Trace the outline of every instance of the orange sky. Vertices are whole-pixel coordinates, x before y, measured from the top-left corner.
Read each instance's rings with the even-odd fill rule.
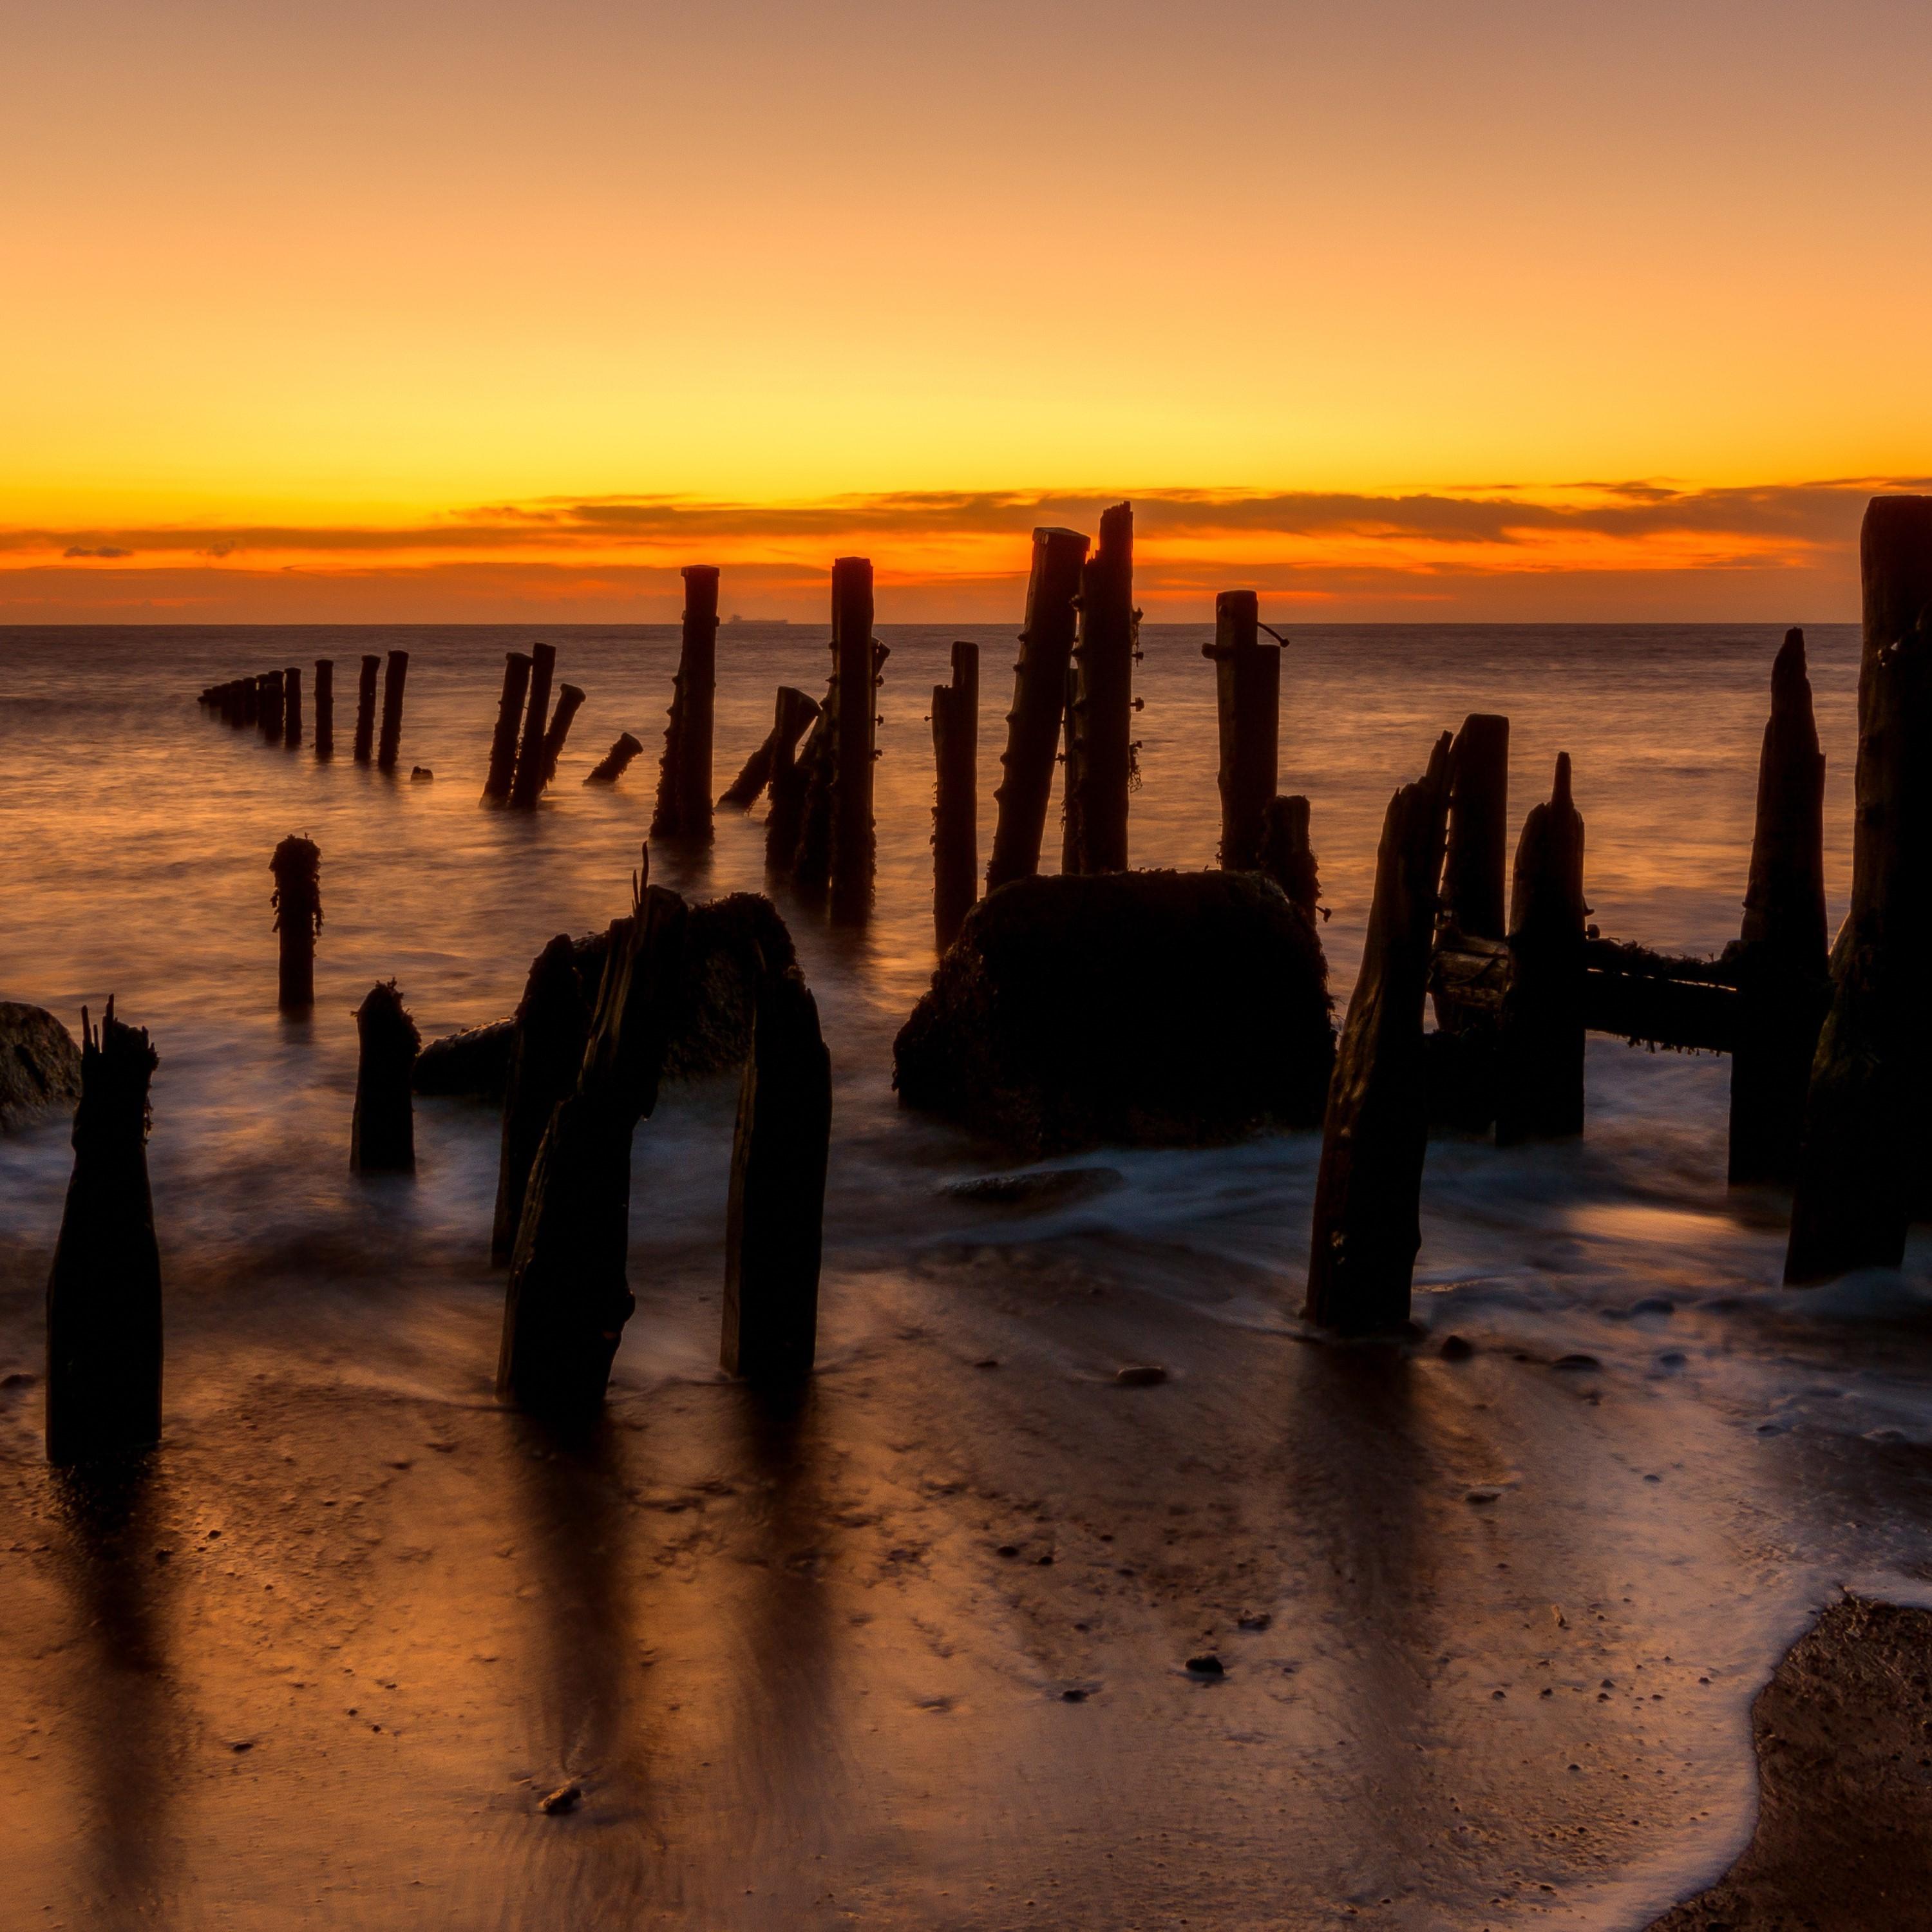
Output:
[[[882,616],[1008,614],[1031,520],[1090,520],[1104,495],[1142,506],[1140,599],[1154,614],[1197,615],[1228,583],[1328,616],[1844,617],[1856,605],[1849,542],[1868,487],[1932,471],[1932,182],[1918,126],[1932,10],[1900,5],[1570,5],[957,4],[645,5],[103,4],[33,10],[0,74],[0,621],[664,616],[682,561],[716,560],[744,614],[819,616],[830,556],[856,549],[880,566]]]

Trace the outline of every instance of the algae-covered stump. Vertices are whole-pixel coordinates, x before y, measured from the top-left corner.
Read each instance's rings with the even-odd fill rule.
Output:
[[[350,1166],[357,1173],[413,1172],[415,1167],[411,1077],[420,1045],[419,1034],[393,980],[374,985],[356,1012],[360,1052],[351,1133]]]

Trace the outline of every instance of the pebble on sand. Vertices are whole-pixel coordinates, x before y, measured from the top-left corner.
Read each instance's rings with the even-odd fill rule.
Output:
[[[1164,1382],[1168,1378],[1168,1372],[1163,1366],[1150,1364],[1124,1365],[1117,1371],[1114,1379],[1117,1384],[1128,1387],[1150,1386]]]
[[[1225,1676],[1225,1666],[1218,1656],[1212,1653],[1204,1653],[1188,1658],[1185,1667],[1189,1674],[1206,1678],[1219,1678]]]
[[[581,1786],[574,1782],[560,1786],[540,1799],[539,1809],[547,1815],[558,1815],[574,1810],[582,1798]]]

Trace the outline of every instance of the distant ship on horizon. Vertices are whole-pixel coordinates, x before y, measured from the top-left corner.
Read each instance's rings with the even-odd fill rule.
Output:
[[[789,626],[792,620],[785,617],[764,618],[754,617],[747,618],[738,614],[732,614],[724,620],[725,628],[758,624]]]

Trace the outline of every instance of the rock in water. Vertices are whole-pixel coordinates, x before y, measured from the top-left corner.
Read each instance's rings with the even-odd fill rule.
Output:
[[[1317,935],[1273,883],[1258,874],[1214,871],[1022,878],[995,890],[974,908],[895,1043],[895,1082],[904,1104],[938,1112],[1032,1156],[1102,1143],[1172,1146],[1228,1140],[1264,1126],[1309,1126],[1320,1124],[1334,1048],[1325,962]]]
[[[17,1132],[44,1111],[57,1108],[70,1112],[81,1096],[81,1054],[66,1028],[50,1012],[37,1006],[16,1002],[0,1002],[0,1131]]]

